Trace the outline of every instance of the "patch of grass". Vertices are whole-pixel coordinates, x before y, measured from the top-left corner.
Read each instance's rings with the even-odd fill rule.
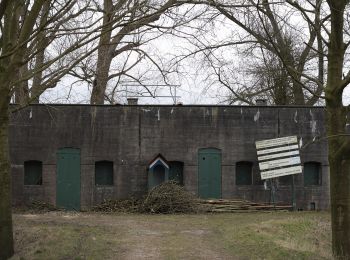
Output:
[[[176,215],[109,214],[82,213],[51,212],[37,215],[15,215],[14,220],[16,247],[16,254],[13,259],[138,259],[146,258],[153,259],[331,259],[330,214],[323,212],[304,213],[295,212],[221,214]]]
[[[330,221],[328,213],[317,213],[313,214],[303,213],[269,213],[258,219],[251,219],[251,216],[243,215],[246,219],[239,220],[239,215],[235,222],[230,219],[221,221],[220,225],[214,227],[218,232],[217,240],[222,236],[225,248],[235,255],[244,257],[249,255],[249,259],[310,259],[331,259],[331,253],[330,249],[331,245],[330,234]],[[320,229],[320,224],[326,228]]]
[[[92,259],[107,258],[114,254],[118,254],[119,243],[118,238],[118,234],[113,233],[102,226],[81,225],[75,222],[71,223],[57,223],[54,221],[39,223],[36,221],[27,221],[20,225],[15,226],[16,250],[19,254],[14,259],[17,257],[27,259]]]

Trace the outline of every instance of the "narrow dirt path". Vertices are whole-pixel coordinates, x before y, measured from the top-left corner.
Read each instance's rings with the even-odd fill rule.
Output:
[[[14,219],[17,229],[17,241],[21,243],[17,248],[18,258],[32,259],[27,252],[29,247],[34,255],[49,250],[43,249],[43,245],[53,239],[52,243],[63,240],[58,236],[64,229],[69,231],[65,237],[77,238],[71,242],[74,248],[58,258],[80,257],[80,259],[96,259],[96,257],[92,256],[94,248],[103,255],[104,259],[125,259],[129,260],[146,259],[238,259],[227,254],[222,246],[217,242],[217,238],[213,238],[214,232],[201,224],[196,224],[195,219],[187,216],[163,216],[141,215],[103,215],[99,214],[50,212],[52,213],[40,214],[36,215],[30,214],[16,215]],[[24,244],[23,236],[26,238],[31,237],[30,230],[35,230],[37,241],[31,241],[29,245]],[[56,237],[45,236],[47,241],[40,241],[40,234],[44,234],[48,232],[55,234]]]

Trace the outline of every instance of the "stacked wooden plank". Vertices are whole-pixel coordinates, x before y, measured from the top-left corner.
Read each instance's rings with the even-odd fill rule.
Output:
[[[220,212],[224,213],[237,212],[244,212],[265,211],[282,211],[291,210],[292,206],[290,205],[277,205],[262,203],[258,203],[245,200],[237,199],[211,199],[209,200],[199,200],[199,202],[204,211],[209,212]]]

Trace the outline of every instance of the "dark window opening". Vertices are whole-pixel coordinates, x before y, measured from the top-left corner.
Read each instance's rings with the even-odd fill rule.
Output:
[[[42,162],[40,161],[28,161],[24,162],[24,185],[42,185]]]
[[[236,165],[236,185],[251,185],[252,183],[252,168],[253,164],[250,162],[237,162]]]
[[[109,161],[100,161],[95,163],[95,185],[100,186],[111,186],[114,184],[113,181],[113,162]]]
[[[311,211],[315,211],[316,209],[316,203],[315,202],[311,202],[310,205],[310,209]]]
[[[173,162],[169,162],[170,169],[169,170],[169,180],[172,180],[176,182],[180,185],[183,185],[183,171],[184,163],[179,161],[171,161]]]
[[[308,162],[304,163],[304,186],[321,185],[321,164],[317,162]]]

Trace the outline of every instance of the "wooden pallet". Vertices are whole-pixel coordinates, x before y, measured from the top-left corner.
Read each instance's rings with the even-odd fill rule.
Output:
[[[292,209],[292,205],[275,205],[263,203],[258,203],[245,200],[237,199],[214,199],[206,200],[200,199],[199,203],[205,211],[210,212],[220,212],[224,213],[235,212],[244,212],[267,211],[286,211]]]

